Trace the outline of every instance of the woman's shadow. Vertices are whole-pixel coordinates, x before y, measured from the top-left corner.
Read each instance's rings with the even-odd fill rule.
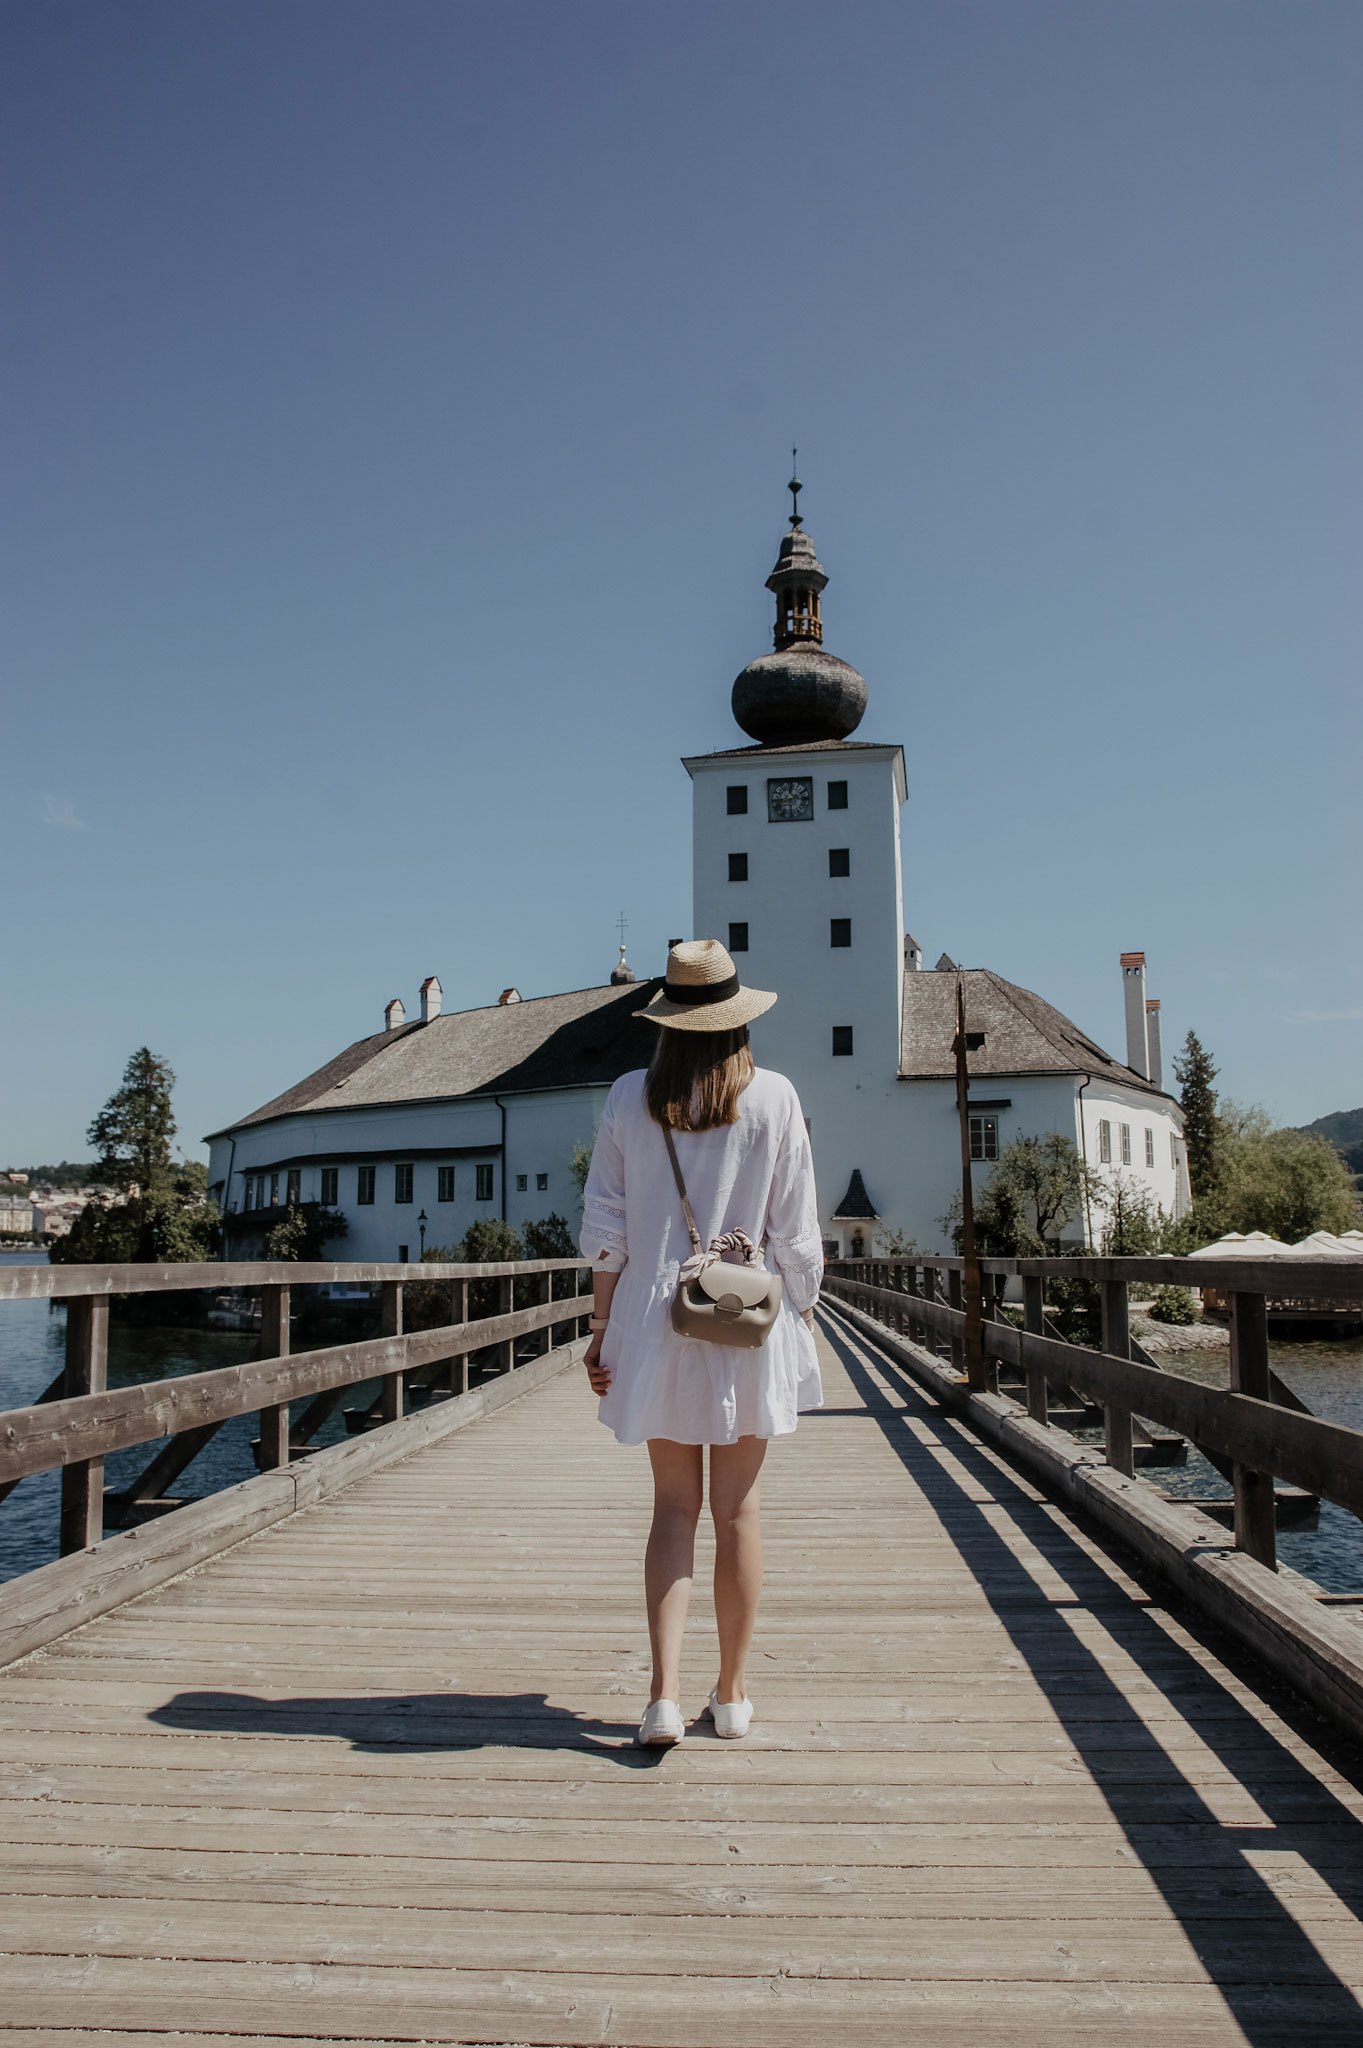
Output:
[[[609,1721],[548,1704],[544,1693],[495,1694],[445,1693],[267,1699],[241,1692],[191,1691],[179,1693],[147,1717],[161,1726],[187,1731],[290,1737],[316,1735],[346,1738],[357,1753],[470,1750],[488,1747],[568,1750],[596,1754],[627,1769],[653,1768],[667,1752],[635,1747],[633,1722]]]

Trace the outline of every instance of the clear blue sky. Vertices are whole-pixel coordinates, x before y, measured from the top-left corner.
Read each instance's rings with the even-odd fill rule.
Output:
[[[732,675],[770,642],[766,576],[782,529],[790,444],[798,439],[808,524],[828,571],[827,642],[869,678],[864,737],[906,745],[906,921],[924,945],[1033,987],[1120,1051],[1119,951],[1144,947],[1170,1041],[1196,1027],[1231,1093],[1295,1122],[1363,1102],[1363,966],[1360,962],[1360,146],[1363,10],[1352,0],[703,4],[414,0],[11,0],[4,11],[8,636],[4,733],[4,1160],[85,1156],[84,1127],[143,1041],[173,1062],[186,1141],[246,1111],[381,1022],[382,1004],[438,971],[451,1008],[604,980],[621,909],[641,974],[689,924],[689,786],[678,756],[739,740],[727,707]]]

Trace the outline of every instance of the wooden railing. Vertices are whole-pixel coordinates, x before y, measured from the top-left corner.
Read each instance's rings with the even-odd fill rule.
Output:
[[[379,1397],[362,1419],[380,1425],[402,1418],[412,1387],[424,1387],[433,1398],[468,1392],[470,1357],[482,1353],[484,1369],[513,1371],[520,1339],[535,1338],[537,1355],[584,1334],[589,1268],[580,1258],[483,1264],[409,1265],[247,1263],[162,1266],[17,1266],[0,1270],[0,1302],[44,1298],[68,1303],[64,1369],[33,1405],[0,1413],[0,1501],[30,1474],[61,1469],[60,1549],[63,1556],[101,1543],[105,1518],[104,1459],[116,1451],[170,1437],[135,1481],[116,1496],[118,1513],[150,1509],[225,1423],[242,1414],[260,1413],[257,1465],[275,1470],[313,1449],[317,1433],[356,1384],[379,1378]],[[261,1355],[255,1362],[109,1389],[106,1371],[110,1296],[248,1289],[262,1298]],[[291,1289],[330,1284],[381,1288],[381,1336],[290,1355]],[[416,1284],[449,1284],[449,1322],[404,1333],[404,1289]],[[496,1286],[498,1311],[469,1319],[469,1289],[479,1281]],[[529,1291],[541,1298],[515,1307],[513,1294]]]
[[[1023,1376],[1027,1414],[1037,1423],[1049,1423],[1051,1388],[1072,1388],[1104,1411],[1107,1463],[1127,1475],[1133,1472],[1133,1419],[1151,1420],[1188,1437],[1232,1484],[1235,1545],[1276,1569],[1276,1478],[1363,1516],[1363,1432],[1313,1416],[1270,1369],[1266,1302],[1289,1293],[1295,1301],[1363,1299],[1363,1265],[1353,1271],[1340,1261],[1144,1258],[982,1259],[983,1357],[966,1371],[962,1258],[831,1260],[825,1270],[824,1295],[860,1309],[886,1328],[935,1349],[946,1344],[964,1390],[998,1395],[1000,1363]],[[1219,1389],[1163,1369],[1145,1354],[1133,1355],[1127,1291],[1132,1282],[1218,1288],[1230,1297],[1230,1386]],[[1048,1324],[1044,1293],[1050,1280],[1094,1282],[1101,1302],[1101,1348],[1065,1341]],[[1003,1286],[1014,1275],[1023,1281],[1023,1328],[1001,1316]]]

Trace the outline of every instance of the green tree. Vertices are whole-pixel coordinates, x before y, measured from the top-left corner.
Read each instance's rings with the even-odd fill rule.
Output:
[[[531,1259],[573,1258],[579,1254],[566,1218],[553,1211],[549,1216],[539,1221],[527,1222],[524,1227],[524,1255]]]
[[[171,1141],[177,1131],[171,1101],[175,1077],[167,1062],[143,1046],[128,1059],[120,1088],[110,1097],[88,1127],[87,1140],[99,1150],[99,1178],[108,1185],[126,1187],[135,1184],[146,1194],[171,1178]]]
[[[270,1229],[264,1240],[263,1256],[266,1261],[317,1262],[327,1258],[326,1245],[348,1236],[348,1219],[340,1212],[309,1203],[300,1206],[291,1204],[285,1216]]]
[[[67,1235],[52,1241],[48,1254],[53,1263],[162,1264],[203,1262],[215,1258],[220,1248],[221,1234],[217,1208],[204,1200],[199,1174],[178,1173],[123,1203],[106,1204],[94,1199],[83,1209]]]
[[[1104,1255],[1118,1257],[1154,1256],[1163,1249],[1167,1218],[1150,1191],[1133,1176],[1117,1171],[1103,1196],[1103,1215],[1102,1250]]]
[[[571,1170],[577,1187],[578,1207],[582,1207],[594,1147],[579,1141],[574,1144],[571,1159]]]
[[[1182,1055],[1175,1058],[1172,1069],[1180,1085],[1180,1098],[1183,1114],[1183,1132],[1192,1194],[1196,1197],[1210,1190],[1215,1183],[1220,1125],[1217,1097],[1212,1085],[1218,1071],[1195,1034],[1190,1030],[1187,1035]]]
[[[1083,1162],[1072,1140],[1058,1132],[1041,1137],[1027,1136],[1012,1140],[1000,1153],[986,1184],[975,1193],[976,1245],[984,1255],[998,1257],[1056,1255],[1065,1226],[1084,1219],[1090,1199],[1102,1200],[1101,1186]],[[959,1251],[961,1239],[961,1200],[958,1194],[940,1221]]]

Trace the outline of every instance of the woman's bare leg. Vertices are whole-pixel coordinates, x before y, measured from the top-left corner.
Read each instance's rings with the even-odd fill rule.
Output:
[[[694,1570],[694,1541],[703,1495],[703,1452],[701,1446],[680,1444],[666,1439],[650,1439],[648,1445],[654,1480],[654,1514],[645,1556],[645,1589],[653,1667],[650,1703],[663,1698],[679,1702],[681,1650]]]
[[[715,1695],[720,1704],[741,1702],[746,1697],[746,1658],[754,1630],[762,1579],[763,1564],[760,1519],[760,1474],[766,1447],[765,1439],[748,1436],[731,1445],[711,1446],[709,1494],[716,1541],[714,1595],[720,1650],[720,1673]]]

